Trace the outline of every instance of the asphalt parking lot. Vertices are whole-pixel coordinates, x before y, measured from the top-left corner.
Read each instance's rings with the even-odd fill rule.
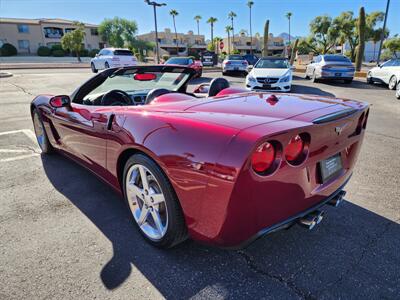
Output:
[[[0,78],[0,299],[72,298],[153,299],[165,298],[180,299],[270,298],[279,299],[399,299],[400,291],[400,102],[394,98],[394,92],[379,86],[370,86],[356,79],[351,85],[339,83],[312,83],[299,77],[295,78],[292,92],[349,98],[366,101],[372,104],[366,136],[354,175],[347,187],[347,201],[338,208],[326,208],[326,218],[314,231],[308,231],[298,226],[261,238],[244,250],[232,251],[212,248],[189,241],[174,249],[163,251],[153,248],[144,241],[129,221],[126,206],[111,189],[80,166],[58,155],[41,156],[34,140],[28,105],[35,95],[42,93],[67,94],[92,75],[89,70],[66,70],[17,70],[12,78]],[[221,75],[217,73],[204,73],[204,78],[197,79],[191,86]],[[244,78],[228,76],[233,85],[243,86]]]

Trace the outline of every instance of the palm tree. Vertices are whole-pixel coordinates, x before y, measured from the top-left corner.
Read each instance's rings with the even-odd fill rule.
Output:
[[[286,15],[285,15],[289,22],[289,44],[290,46],[291,38],[291,25],[290,20],[291,22],[291,16],[294,15],[290,12],[287,12]]]
[[[251,11],[253,4],[254,6],[254,1],[249,0],[247,3],[248,8],[249,6],[250,16],[250,51],[251,55],[253,53],[252,46],[252,16]]]
[[[225,31],[227,32],[228,36],[228,54],[232,53],[231,52],[230,47],[230,32],[233,31],[233,27],[230,25],[229,25],[225,27]]]
[[[197,23],[197,34],[200,35],[199,30],[199,21],[203,18],[199,15],[196,15],[194,18],[194,19]]]
[[[176,44],[177,56],[179,53],[178,40],[176,26],[175,17],[179,15],[178,11],[174,9],[172,9],[173,10],[170,10],[169,14],[172,16],[173,20],[174,27],[175,33],[175,38]]]
[[[210,17],[207,21],[207,23],[209,23],[211,27],[211,42],[213,46],[214,50],[215,48],[214,44],[213,31],[214,27],[214,23],[218,21],[218,19],[214,17]]]
[[[233,20],[236,16],[237,17],[236,13],[232,11],[230,11],[228,15],[228,17],[231,21],[232,33],[232,44],[234,44],[234,27]]]

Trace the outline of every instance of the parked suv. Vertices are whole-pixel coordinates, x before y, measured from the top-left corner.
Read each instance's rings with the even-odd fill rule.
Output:
[[[117,67],[136,66],[137,64],[137,59],[133,54],[131,50],[127,49],[117,48],[103,48],[95,57],[91,59],[91,66],[92,72],[96,73],[100,70],[105,69]]]
[[[354,77],[355,68],[351,62],[346,56],[340,55],[326,54],[328,55],[320,55],[313,59],[309,65],[307,65],[305,75],[306,79],[312,78],[311,79],[314,83],[322,79],[337,80],[344,80],[345,83],[351,83]]]

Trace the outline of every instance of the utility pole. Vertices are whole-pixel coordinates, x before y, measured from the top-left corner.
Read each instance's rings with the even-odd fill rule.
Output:
[[[156,7],[166,6],[166,4],[164,3],[156,3],[155,1],[145,0],[143,1],[149,5],[153,6],[154,17],[155,27],[155,33],[156,51],[156,61],[158,65],[160,61],[159,56],[159,52],[158,37],[157,22]]]
[[[380,42],[378,54],[377,63],[378,64],[380,63],[380,59],[382,48],[383,42],[385,35],[386,26],[388,13],[389,9],[390,0],[387,0],[386,10],[384,20],[383,29],[382,29]]]

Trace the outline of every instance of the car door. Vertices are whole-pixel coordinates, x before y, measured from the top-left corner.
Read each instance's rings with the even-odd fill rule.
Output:
[[[102,49],[98,54],[97,58],[96,56],[94,62],[96,69],[103,69],[103,67],[104,63],[103,65],[101,62],[103,58],[104,53],[104,49]]]
[[[100,174],[105,171],[106,165],[107,128],[108,122],[112,114],[110,107],[86,105],[71,103],[71,106],[56,108],[51,117],[54,128],[58,146],[62,150],[73,156],[86,166]]]
[[[390,70],[390,66],[392,65],[393,61],[394,60],[390,60],[382,64],[376,72],[376,73],[375,77],[383,82],[387,84],[388,82],[388,78]]]

